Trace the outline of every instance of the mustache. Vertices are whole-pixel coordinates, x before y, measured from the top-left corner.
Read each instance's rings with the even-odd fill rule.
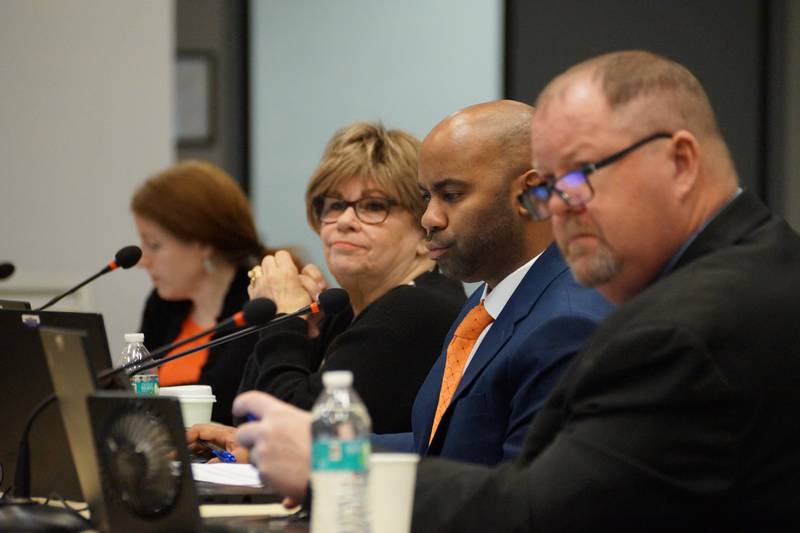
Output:
[[[424,237],[424,241],[427,243],[433,243],[437,247],[447,247],[453,245],[453,240],[443,241],[437,237],[441,237],[441,233],[437,229],[432,231],[427,231]]]
[[[571,237],[579,235],[592,236],[603,239],[602,233],[595,227],[589,225],[583,224],[579,221],[575,219],[567,219],[562,227],[562,234],[567,237]]]

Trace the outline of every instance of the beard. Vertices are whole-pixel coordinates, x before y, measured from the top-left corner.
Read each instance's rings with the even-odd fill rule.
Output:
[[[591,235],[594,239],[589,243],[567,240],[565,245],[563,239],[557,239],[563,255],[576,281],[586,287],[595,287],[609,282],[620,273],[621,261],[597,231],[591,230],[579,229],[577,224],[569,224],[565,228],[567,235],[576,234]]]
[[[604,245],[599,245],[593,254],[580,258],[574,260],[568,256],[567,262],[576,281],[586,287],[595,287],[606,284],[616,277],[619,272],[619,262],[612,252]]]
[[[522,248],[525,237],[523,226],[513,208],[508,202],[506,194],[500,194],[490,205],[472,217],[472,224],[450,240],[448,252],[438,259],[439,268],[447,277],[465,282],[484,281],[488,278],[494,278],[505,272],[512,260],[516,258]]]

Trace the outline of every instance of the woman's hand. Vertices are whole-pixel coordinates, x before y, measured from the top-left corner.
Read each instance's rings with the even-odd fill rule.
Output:
[[[316,265],[310,263],[304,266],[300,274],[301,282],[311,298],[315,300],[321,292],[328,288],[328,284],[321,271]]]
[[[275,302],[278,313],[291,313],[310,304],[312,299],[305,287],[306,282],[303,281],[288,251],[281,250],[272,255],[268,255],[264,257],[261,264],[262,274],[253,281],[248,288],[248,293],[251,299],[261,297],[269,298]]]
[[[328,288],[328,284],[319,268],[312,264],[307,264],[302,270],[300,276],[300,280],[312,300],[316,300],[320,293]],[[319,324],[325,314],[320,312],[306,317],[308,325],[308,334],[309,338],[314,338],[320,335]]]

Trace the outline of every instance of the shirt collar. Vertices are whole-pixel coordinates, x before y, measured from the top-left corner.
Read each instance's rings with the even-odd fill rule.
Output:
[[[484,285],[482,299],[484,302],[484,307],[493,319],[497,319],[510,298],[535,262],[542,254],[542,252],[504,278],[489,293],[488,285]]]

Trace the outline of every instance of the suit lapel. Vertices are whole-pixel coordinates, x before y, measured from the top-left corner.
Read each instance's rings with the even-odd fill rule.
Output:
[[[430,447],[436,450],[440,446],[452,412],[453,406],[513,336],[517,323],[530,315],[542,294],[555,278],[568,268],[554,242],[543,253],[526,274],[487,333],[467,367],[448,408],[443,415],[439,425],[440,431],[435,435]],[[435,367],[436,387],[436,398],[426,420],[425,434],[419,444],[419,450],[421,454],[427,453],[431,427],[438,399],[438,395],[445,364],[446,355],[438,359]],[[447,338],[444,353],[454,330],[469,310],[480,301],[483,291],[482,286],[469,300]]]
[[[447,349],[458,326],[470,310],[479,303],[484,291],[485,284],[481,284],[472,294],[463,306],[460,313],[452,325],[443,343],[443,348],[439,358],[435,362],[425,382],[419,392],[425,394],[425,398],[420,398],[423,407],[424,419],[422,427],[424,430],[418,441],[418,452],[423,455],[427,449],[434,417],[437,406],[446,360]]]
[[[451,406],[459,398],[475,379],[500,351],[512,336],[517,323],[531,314],[533,308],[541,295],[557,276],[567,268],[554,242],[545,251],[528,271],[485,336],[465,371],[451,402]]]

